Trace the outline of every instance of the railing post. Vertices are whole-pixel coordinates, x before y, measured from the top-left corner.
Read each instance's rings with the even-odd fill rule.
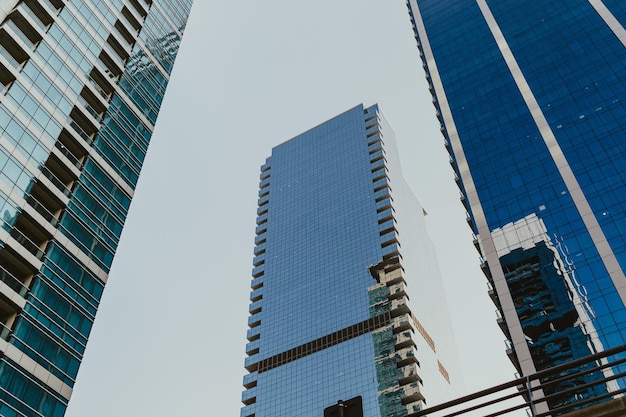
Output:
[[[529,407],[531,412],[531,416],[533,417],[536,415],[535,406],[533,402],[533,396],[531,382],[530,378],[527,374],[526,379],[526,387],[528,394],[529,403]]]

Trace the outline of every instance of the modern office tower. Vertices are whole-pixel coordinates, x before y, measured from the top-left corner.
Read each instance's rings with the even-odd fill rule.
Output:
[[[474,0],[470,1],[411,0],[407,1],[426,75],[468,216],[491,286],[491,293],[501,315],[500,323],[510,345],[508,352],[519,373],[526,375],[626,343],[626,152],[626,3],[618,0],[557,0],[546,2]],[[624,370],[612,367],[578,376],[573,385],[579,388],[551,398],[547,403],[551,409],[576,401],[582,405],[625,386],[623,378],[589,387],[583,384],[601,380]],[[555,383],[545,394],[558,393],[573,386]]]
[[[191,0],[1,0],[0,9],[0,274],[0,415],[7,417],[22,416],[58,417],[64,414],[113,257],[191,6]]]
[[[346,406],[344,416],[358,415],[360,407],[366,417],[402,416],[452,395],[459,378],[441,282],[433,250],[424,228],[424,212],[401,175],[393,132],[375,105],[367,109],[360,105],[276,147],[261,168],[256,232],[250,301],[245,366],[250,373],[244,377],[241,417],[312,416],[340,416],[340,400]]]

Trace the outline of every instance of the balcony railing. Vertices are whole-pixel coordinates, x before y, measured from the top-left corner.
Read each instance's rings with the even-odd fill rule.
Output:
[[[27,200],[28,204],[35,209],[36,212],[38,213],[54,226],[58,225],[58,219],[49,211],[36,199],[32,195],[28,195]]]
[[[22,297],[25,298],[28,292],[28,288],[18,279],[4,268],[0,266],[0,281],[4,282],[8,286]]]
[[[0,323],[0,339],[7,341],[8,341],[9,337],[11,333],[11,330],[7,327],[4,324]]]
[[[41,170],[45,177],[49,179],[53,185],[55,185],[64,195],[69,197],[70,193],[71,195],[71,190],[60,180],[46,167],[45,166],[41,168]]]
[[[90,81],[92,85],[105,101],[108,102],[110,98],[110,94],[106,93],[94,79],[90,76],[89,76],[88,80]]]
[[[81,169],[82,167],[82,163],[64,146],[61,142],[57,141],[55,144],[55,147],[73,164],[76,168]]]
[[[93,141],[92,137],[87,134],[75,121],[70,119],[70,125],[87,143],[87,144],[91,145]]]
[[[9,27],[26,46],[32,50],[34,50],[35,46],[35,45],[22,31],[15,23],[13,20],[9,19],[10,20],[5,21],[5,27]]]
[[[88,103],[86,99],[85,99],[81,96],[79,96],[77,102],[84,107],[86,110],[96,121],[100,123],[102,120],[102,116]]]
[[[18,8],[22,13],[30,18],[33,24],[34,23],[41,31],[41,32],[46,33],[47,29],[47,25],[46,25],[34,14],[32,10],[23,3],[21,3],[18,7]]]
[[[43,259],[44,253],[40,248],[21,232],[17,229],[13,228],[10,233],[11,236],[26,249],[38,259],[41,260]]]
[[[525,410],[527,415],[532,417],[567,416],[572,412],[582,410],[583,415],[599,417],[613,415],[602,412],[602,408],[611,408],[611,401],[623,401],[624,381],[626,377],[624,352],[626,352],[626,345],[611,349],[560,365],[483,390],[445,403],[420,410],[406,417],[421,417],[484,416],[488,417],[521,415]]]

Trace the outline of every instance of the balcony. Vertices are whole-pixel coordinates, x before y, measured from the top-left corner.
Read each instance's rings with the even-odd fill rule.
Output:
[[[21,15],[19,18],[24,21],[24,24],[30,25],[30,30],[37,32],[36,35],[39,40],[41,39],[42,35],[46,33],[48,26],[52,21],[50,17],[44,13],[39,15],[39,16],[35,14],[31,8],[26,6],[26,3],[19,3],[17,7],[15,8],[15,12],[19,12]],[[31,7],[35,7],[35,3],[31,0],[29,3]],[[46,22],[45,24],[42,20],[42,17]],[[15,18],[17,18],[14,13]],[[42,9],[38,9],[41,11]]]
[[[409,330],[396,334],[396,340],[395,347],[394,345],[395,350],[401,350],[407,348],[414,347],[415,343],[412,338],[412,334],[410,330]]]
[[[82,95],[78,97],[77,102],[81,111],[84,110],[83,114],[84,112],[94,119],[93,120],[92,124],[97,127],[95,123],[100,124],[103,118],[104,109],[99,111],[95,110],[91,103],[99,103],[95,100],[89,103]],[[84,89],[83,92],[89,92],[89,89]]]
[[[4,28],[13,38],[17,40],[26,51],[33,51],[41,39],[41,35],[35,30],[32,27],[21,15],[14,13],[11,18],[5,21]]]
[[[70,195],[72,186],[80,174],[80,172],[74,164],[63,156],[59,149],[57,151],[60,155],[51,154],[45,164],[41,169],[41,171],[46,178],[60,191],[66,196]]]
[[[259,276],[259,277],[252,279],[251,283],[251,287],[254,291],[255,290],[262,288],[264,283],[264,278],[263,276]]]
[[[21,311],[20,307],[15,305],[12,301],[3,294],[0,294],[0,340],[8,341],[11,334],[11,328],[17,316]]]
[[[253,260],[253,264],[255,267],[263,265],[265,262],[265,256],[264,254],[260,254],[260,255],[254,257]]]
[[[391,198],[391,187],[387,186],[383,186],[385,187],[377,187],[374,194],[375,199],[376,203],[386,198]],[[387,182],[387,178],[385,174],[384,176],[380,177],[379,180],[382,181]]]
[[[264,179],[260,181],[259,186],[260,189],[263,189],[269,187],[270,183],[270,179],[269,175],[264,178]]]
[[[381,158],[374,161],[371,161],[371,165],[370,165],[372,172],[374,172],[382,168],[383,167],[385,167],[385,162],[386,162],[384,158]]]
[[[253,372],[244,376],[243,381],[243,386],[248,389],[253,387],[256,386],[257,382],[258,374],[257,372]]]
[[[30,1],[37,2],[40,8],[46,9],[47,13],[51,16],[56,16],[61,10],[65,5],[63,0],[27,0]]]
[[[33,20],[37,20],[41,27],[44,33],[49,26],[53,23],[55,13],[57,10],[56,8],[46,1],[29,0],[25,0],[23,4],[28,5],[28,12],[31,16]],[[54,13],[52,9],[52,8],[54,8]]]
[[[78,169],[82,169],[82,162],[77,159],[61,142],[57,141],[55,144],[55,147],[60,153],[64,157],[75,167]]]
[[[0,280],[4,283],[23,298],[25,298],[28,293],[28,288],[16,277],[4,267],[0,266]]]
[[[256,313],[261,311],[262,304],[262,300],[257,300],[259,301],[252,302],[249,306],[249,313],[252,314],[256,314]]]
[[[382,143],[379,141],[377,141],[370,144],[369,145],[369,154],[372,155],[377,152],[381,151],[384,153],[382,146]]]
[[[247,340],[250,341],[256,340],[260,338],[260,327],[249,328],[246,334]]]
[[[108,37],[107,42],[108,46],[119,58],[123,63],[127,61],[130,56],[131,51],[130,49],[130,45],[126,42],[124,37],[120,35],[118,39],[116,32],[118,31],[114,30],[112,34]]]
[[[61,212],[65,205],[56,195],[40,182],[36,182],[33,186],[29,195],[26,199],[27,203],[38,213],[45,219],[50,222],[52,226],[56,226]]]
[[[43,259],[44,252],[48,242],[52,236],[43,228],[29,215],[23,210],[18,216],[9,234],[19,243],[39,260]]]
[[[131,35],[133,40],[141,28],[141,25],[125,6],[122,9],[122,14],[120,14],[118,18],[118,22],[123,25],[125,30]]]
[[[254,251],[254,255],[260,255],[266,252],[266,247],[265,243],[263,243],[256,246],[255,245]]]
[[[381,244],[382,250],[382,254],[384,259],[389,259],[400,255],[397,240],[393,239],[395,240],[384,242],[382,246]]]
[[[257,371],[258,367],[259,357],[258,359],[259,354],[251,356],[245,358],[244,363],[244,367],[250,372],[252,372]]]
[[[377,132],[377,133],[373,135],[368,137],[368,146],[371,146],[377,143],[384,143],[380,134],[380,132]]]
[[[255,403],[256,401],[256,387],[252,387],[252,388],[245,390],[242,394],[242,401],[245,405],[249,405]]]
[[[370,151],[370,163],[372,163],[376,162],[380,160],[384,160],[385,158],[385,154],[381,147],[378,151],[373,151],[375,152]]]
[[[391,219],[387,221],[382,223],[379,222],[379,234],[382,236],[393,231],[395,231],[395,220]]]
[[[259,215],[257,216],[256,223],[257,225],[261,225],[267,222],[268,220],[267,212],[263,213],[265,214]]]
[[[139,17],[128,8],[125,5],[122,10],[122,14],[120,17],[120,22],[127,23],[131,26],[133,30],[128,30],[131,32],[138,33],[142,26],[140,22],[141,22],[141,18]]]
[[[248,317],[248,326],[252,328],[253,327],[259,326],[261,323],[262,316],[262,312],[259,312]]]
[[[23,297],[28,293],[28,289],[37,270],[38,269],[34,267],[11,247],[5,246],[1,252],[0,250],[0,279],[13,290],[21,296]]]
[[[263,275],[264,273],[264,265],[261,265],[257,266],[252,269],[252,273],[251,273],[253,278],[257,278]]]
[[[30,58],[29,51],[22,43],[15,40],[13,37],[12,31],[18,30],[18,28],[6,30],[6,28],[0,28],[0,55],[2,55],[14,69],[21,69],[22,65]]]
[[[259,353],[260,339],[258,339],[247,343],[245,351],[250,356],[254,355],[258,353]]]
[[[250,292],[250,295],[249,300],[253,302],[261,299],[262,297],[262,293],[263,287],[258,288]]]
[[[375,180],[373,186],[374,184],[374,192],[377,192],[384,189],[389,188],[389,180],[386,175],[384,177]]]
[[[400,368],[408,365],[414,363],[418,362],[416,355],[416,350],[413,345],[395,352],[397,359],[397,366]]]
[[[376,211],[377,213],[381,213],[388,210],[392,210],[391,202],[391,198],[387,198],[376,203]]]

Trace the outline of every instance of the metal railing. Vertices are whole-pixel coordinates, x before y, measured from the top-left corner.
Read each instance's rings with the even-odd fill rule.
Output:
[[[53,226],[56,226],[58,223],[58,219],[41,203],[35,198],[31,195],[29,195],[26,200],[30,206]]]
[[[102,120],[102,117],[87,101],[84,97],[80,96],[79,96],[77,100],[77,103],[81,105],[99,124]]]
[[[43,260],[44,253],[37,244],[36,244],[20,231],[15,227],[11,229],[10,234],[14,239],[33,255],[39,260]]]
[[[560,365],[483,390],[435,406],[429,407],[408,415],[407,417],[419,417],[424,416],[435,417],[474,416],[494,417],[511,415],[515,412],[522,413],[525,409],[527,415],[535,417],[563,416],[568,413],[620,397],[626,390],[623,382],[626,372],[618,366],[626,363],[626,345],[610,349]],[[579,393],[592,389],[594,394],[586,396]],[[581,378],[589,382],[580,384]]]
[[[46,178],[60,191],[67,197],[71,194],[71,190],[59,179],[45,166],[41,167],[41,171]]]
[[[12,334],[11,330],[2,323],[0,323],[0,339],[7,341],[9,340],[9,336]]]
[[[61,142],[57,141],[54,146],[78,169],[82,169],[82,164],[74,155],[74,154],[69,151]]]
[[[93,138],[84,131],[74,120],[70,118],[69,120],[69,124],[76,133],[87,142],[87,144],[91,145],[93,141]]]
[[[25,298],[28,292],[28,288],[22,283],[22,281],[17,278],[7,270],[4,267],[0,266],[0,281],[4,282],[8,286],[22,297]]]

